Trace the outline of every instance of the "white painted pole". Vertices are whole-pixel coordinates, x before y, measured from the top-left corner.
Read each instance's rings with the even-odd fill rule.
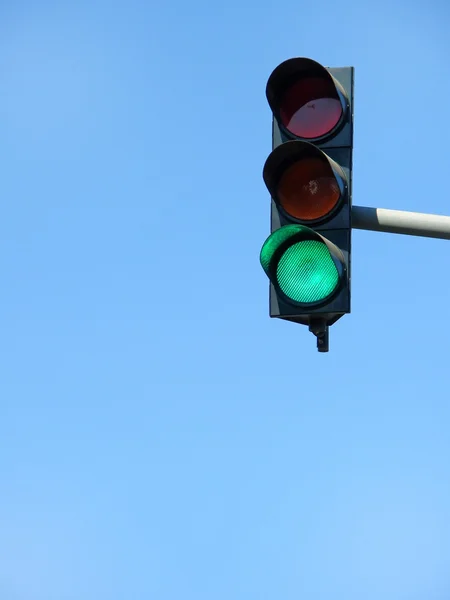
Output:
[[[429,237],[443,239],[450,239],[450,217],[431,214],[402,211],[368,207],[352,206],[352,228],[357,229],[425,237]]]

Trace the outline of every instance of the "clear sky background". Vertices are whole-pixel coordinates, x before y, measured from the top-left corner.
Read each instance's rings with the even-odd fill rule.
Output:
[[[30,2],[7,2],[0,8],[0,139],[2,215],[0,221],[1,324],[0,431],[0,600],[449,600],[450,594],[450,417],[449,364],[450,246],[448,242],[357,231],[353,235],[353,312],[331,328],[330,354],[319,354],[306,328],[268,318],[268,281],[259,264],[259,250],[269,231],[269,198],[260,173],[271,148],[271,114],[265,98],[265,83],[273,68],[288,57],[309,56],[329,66],[355,65],[354,204],[450,214],[449,158],[450,8],[444,0],[364,2],[247,0],[218,3],[207,0]]]

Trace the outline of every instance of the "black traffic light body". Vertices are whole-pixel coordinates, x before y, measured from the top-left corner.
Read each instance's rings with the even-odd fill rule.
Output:
[[[277,67],[269,79],[267,86],[267,97],[273,113],[272,152],[265,164],[263,176],[271,195],[271,233],[290,225],[303,225],[311,231],[311,236],[304,239],[314,239],[314,233],[324,237],[335,263],[339,266],[339,281],[331,294],[319,301],[309,302],[294,300],[283,292],[276,275],[276,266],[262,264],[270,278],[270,316],[310,326],[320,323],[327,327],[350,311],[351,289],[351,228],[354,71],[352,67],[338,68],[325,68],[310,59],[291,59]],[[331,131],[317,137],[296,135],[286,127],[280,105],[287,88],[297,85],[297,96],[304,99],[320,132],[320,115],[314,112],[316,104],[326,108],[339,99],[342,108],[340,118]],[[329,171],[317,176],[302,176],[292,181],[305,183],[309,187],[306,196],[294,189],[295,201],[300,203],[304,200],[311,210],[317,213],[314,218],[294,206],[287,197],[280,192],[282,179],[294,163],[298,165],[302,162],[321,161]],[[330,190],[335,191],[339,188],[339,202],[325,215],[319,216],[314,198],[321,195],[321,188],[327,180],[334,184],[323,195],[323,201],[330,197]],[[308,89],[308,80],[320,91],[303,92],[301,86]],[[297,129],[308,127],[301,121]]]

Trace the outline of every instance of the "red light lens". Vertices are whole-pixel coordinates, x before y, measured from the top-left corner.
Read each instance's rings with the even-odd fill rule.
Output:
[[[301,221],[313,221],[325,217],[335,208],[341,197],[339,186],[330,164],[326,161],[316,157],[301,159],[289,167],[283,174],[277,187],[277,197],[280,204],[287,214]]]
[[[287,89],[283,96],[280,106],[280,114],[282,122],[286,129],[296,136],[306,139],[312,139],[319,138],[331,132],[340,121],[343,110],[337,91],[332,81],[327,78],[312,77],[301,79]]]

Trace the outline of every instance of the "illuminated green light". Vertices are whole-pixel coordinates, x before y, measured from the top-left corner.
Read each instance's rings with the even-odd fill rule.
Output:
[[[326,245],[321,242],[312,240],[305,240],[294,244],[288,248],[281,257],[278,263],[276,274],[278,284],[283,293],[293,301],[301,303],[314,303],[323,300],[334,292],[339,283],[339,273]]]

